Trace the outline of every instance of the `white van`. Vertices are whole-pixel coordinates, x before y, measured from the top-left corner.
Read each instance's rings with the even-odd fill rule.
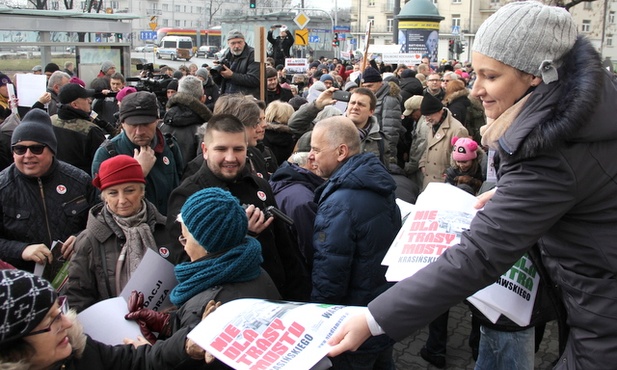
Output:
[[[166,36],[162,38],[156,51],[156,55],[157,59],[168,58],[172,60],[183,59],[189,61],[193,56],[193,42],[191,37],[183,36]]]

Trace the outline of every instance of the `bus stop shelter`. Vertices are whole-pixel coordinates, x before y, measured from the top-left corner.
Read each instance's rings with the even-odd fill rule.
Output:
[[[130,51],[131,21],[142,17],[140,15],[124,13],[115,14],[99,13],[85,13],[80,10],[44,10],[0,8],[0,48],[14,50],[40,50],[41,65],[45,65],[51,61],[53,50],[59,47],[63,50],[67,48],[74,48],[76,57],[78,74],[84,81],[91,81],[97,74],[103,61],[110,60],[116,64],[118,70],[126,76],[130,76],[131,62]]]

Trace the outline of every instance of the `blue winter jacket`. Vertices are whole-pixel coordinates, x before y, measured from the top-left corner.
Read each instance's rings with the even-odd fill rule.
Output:
[[[316,190],[315,197],[318,208],[315,221],[313,241],[314,253],[312,275],[313,290],[311,296],[311,302],[320,302],[363,306],[389,287],[385,277],[386,267],[380,264],[401,226],[400,212],[395,202],[396,183],[378,158],[373,153],[363,153],[351,157],[337,169],[330,179]]]

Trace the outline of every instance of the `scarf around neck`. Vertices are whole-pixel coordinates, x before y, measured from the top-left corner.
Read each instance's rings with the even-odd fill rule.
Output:
[[[498,118],[494,119],[487,118],[487,124],[480,128],[480,133],[482,137],[482,145],[487,146],[491,149],[495,150],[499,150],[499,145],[498,141],[507,130],[519,114],[530,95],[531,94],[527,94],[516,103],[501,114]]]
[[[126,217],[122,217],[115,214],[111,211],[107,205],[105,207],[107,215],[105,214],[107,222],[114,222],[121,230],[124,234],[125,242],[120,252],[116,265],[115,273],[116,283],[116,295],[120,293],[141,261],[148,247],[152,247],[156,246],[156,242],[154,238],[152,229],[148,222],[148,215],[146,202],[142,199],[142,205],[141,209],[137,214]]]
[[[175,266],[175,274],[179,284],[171,291],[170,300],[174,305],[180,306],[199,293],[213,286],[231,283],[250,281],[256,279],[261,273],[260,266],[263,260],[261,252],[261,246],[257,239],[247,236],[242,244],[217,254],[210,255],[193,262],[185,262]]]

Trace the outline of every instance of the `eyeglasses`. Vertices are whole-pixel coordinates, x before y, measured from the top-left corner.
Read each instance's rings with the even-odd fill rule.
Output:
[[[430,79],[426,81],[431,82],[437,82],[442,81],[444,80],[436,79]]]
[[[68,300],[66,296],[60,296],[57,301],[60,309],[60,313],[54,317],[48,327],[43,329],[30,332],[24,336],[31,336],[46,333],[52,331],[52,326],[61,319],[62,315],[66,315],[69,310]],[[57,334],[62,328],[60,325],[60,329],[55,332]]]
[[[42,144],[38,144],[36,145],[32,145],[28,146],[22,145],[13,145],[12,148],[13,153],[17,154],[18,155],[22,155],[26,154],[27,150],[29,149],[31,153],[35,155],[39,155],[43,153],[44,149],[47,145]]]
[[[187,241],[186,237],[183,236],[185,235],[180,235],[178,238],[178,240],[182,246],[186,246]]]
[[[451,81],[452,80],[441,79],[442,82],[446,82],[446,83]]]

